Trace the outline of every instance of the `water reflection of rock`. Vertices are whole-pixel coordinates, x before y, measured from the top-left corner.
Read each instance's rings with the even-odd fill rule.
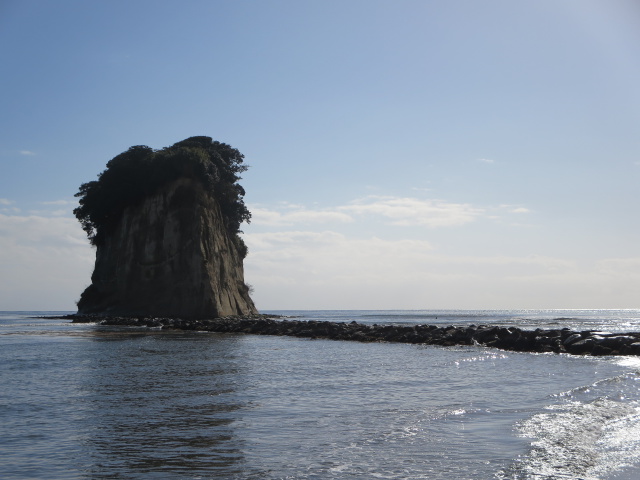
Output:
[[[89,413],[86,420],[89,426],[82,426],[89,465],[89,478],[94,474],[104,478],[137,478],[158,471],[158,479],[165,473],[173,478],[215,475],[217,469],[227,475],[240,474],[243,459],[241,442],[234,433],[234,425],[245,402],[236,392],[236,386],[244,372],[238,360],[237,340],[231,337],[173,334],[140,335],[135,332],[103,332],[87,345],[87,360],[82,366],[86,371],[83,387]]]

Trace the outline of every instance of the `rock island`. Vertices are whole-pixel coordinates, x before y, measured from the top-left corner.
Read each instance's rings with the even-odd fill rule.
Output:
[[[258,313],[249,293],[250,288],[244,281],[243,260],[248,250],[239,234],[241,223],[250,221],[250,213],[243,202],[244,190],[238,183],[240,173],[248,169],[243,164],[243,155],[236,149],[207,137],[192,137],[160,150],[154,150],[146,146],[133,146],[107,163],[107,168],[93,181],[83,184],[77,194],[80,206],[73,211],[96,249],[95,267],[89,284],[77,302],[79,315],[94,314],[130,316],[143,315],[188,318],[213,318],[234,315],[250,315]]]

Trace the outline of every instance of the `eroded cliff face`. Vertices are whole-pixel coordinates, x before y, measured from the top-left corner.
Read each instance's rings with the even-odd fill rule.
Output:
[[[78,303],[78,314],[98,313],[116,315],[146,315],[191,318],[206,318],[257,313],[244,280],[242,255],[232,236],[226,231],[219,205],[204,189],[199,182],[184,177],[166,185],[139,204],[125,209],[116,227],[97,248],[95,268],[92,277],[92,285],[87,288]]]

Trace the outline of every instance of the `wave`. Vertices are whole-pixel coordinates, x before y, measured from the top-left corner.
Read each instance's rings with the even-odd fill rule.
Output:
[[[628,372],[612,377],[599,380],[589,385],[585,385],[577,387],[571,389],[554,395],[556,397],[563,397],[572,398],[578,394],[588,393],[595,389],[603,389],[607,388],[611,389],[613,387],[617,389],[619,384],[629,381],[636,381],[640,379],[640,372]]]
[[[498,476],[503,479],[556,479],[567,478],[589,480],[594,480],[638,463],[640,459],[640,408],[635,404],[603,397],[588,402],[572,401],[547,407],[546,411],[535,415],[517,426],[520,436],[533,439],[530,452]],[[619,377],[610,381],[622,381]]]

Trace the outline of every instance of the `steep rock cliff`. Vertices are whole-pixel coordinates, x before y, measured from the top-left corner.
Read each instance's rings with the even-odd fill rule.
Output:
[[[201,183],[191,178],[178,178],[162,187],[139,203],[125,208],[116,224],[97,245],[95,269],[91,278],[92,284],[86,289],[78,303],[78,314],[96,313],[120,315],[145,315],[202,318],[252,314],[257,313],[244,280],[242,246],[238,244],[235,234],[226,229],[219,202]]]

